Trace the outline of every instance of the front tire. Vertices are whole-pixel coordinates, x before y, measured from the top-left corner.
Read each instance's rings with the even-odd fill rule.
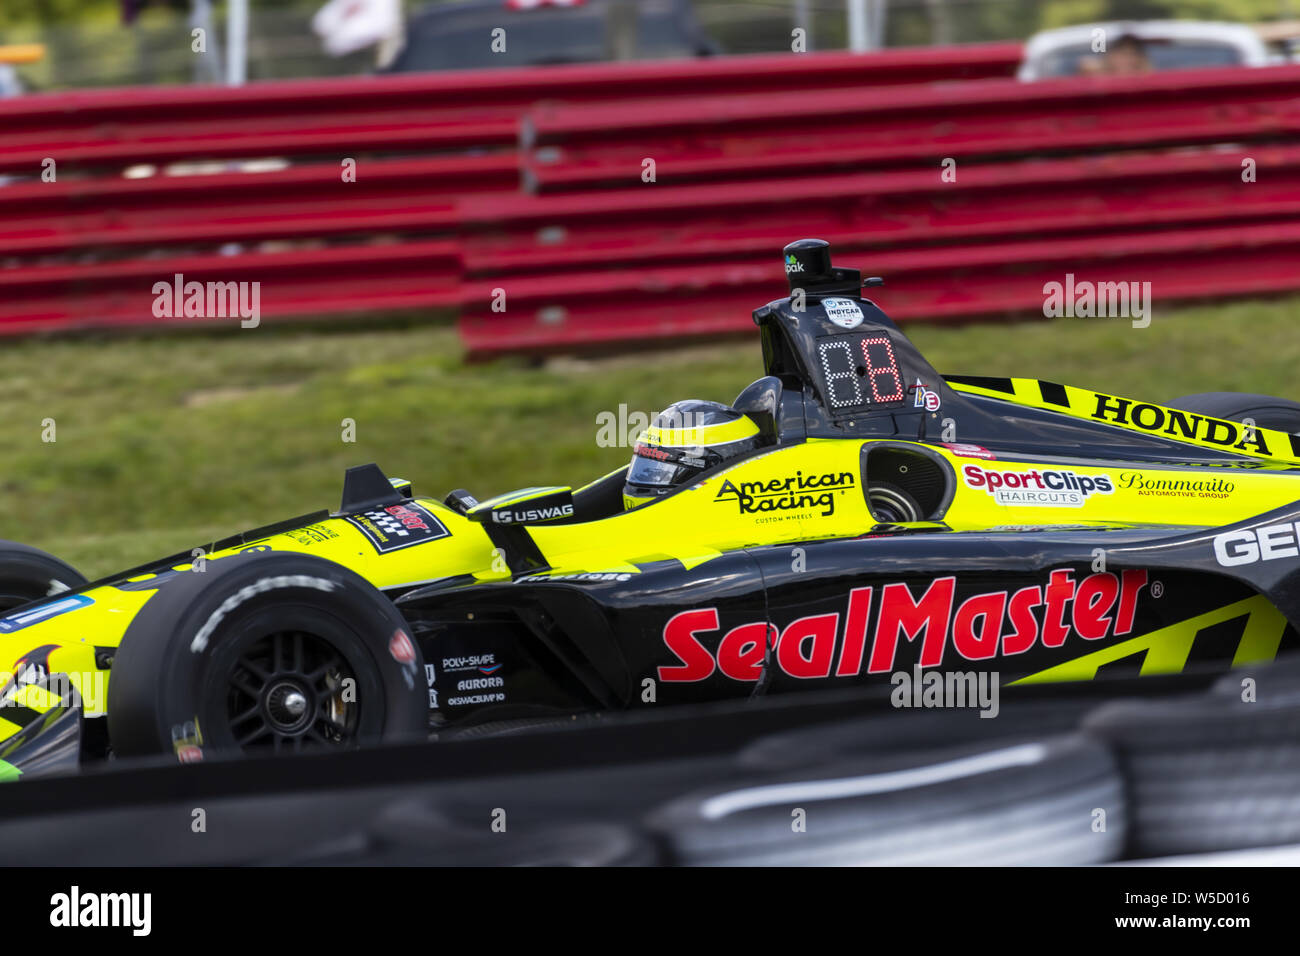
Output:
[[[401,614],[378,590],[346,567],[310,556],[261,552],[211,560],[202,571],[185,571],[163,582],[126,631],[113,662],[107,695],[110,746],[119,755],[175,754],[182,762],[200,759],[207,753],[277,754],[353,747],[426,735],[427,711],[420,653]]]
[[[0,614],[28,603],[54,597],[63,592],[81,589],[87,582],[86,578],[68,564],[39,549],[10,541],[0,541]]]

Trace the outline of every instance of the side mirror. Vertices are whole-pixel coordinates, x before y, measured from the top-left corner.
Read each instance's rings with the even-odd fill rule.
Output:
[[[572,517],[574,513],[572,488],[565,486],[527,488],[497,496],[470,507],[465,516],[470,520],[482,523],[502,525],[520,525],[537,524],[556,521]]]
[[[733,403],[734,409],[749,416],[757,425],[766,443],[775,443],[779,434],[780,397],[782,392],[781,380],[774,376],[767,376],[752,383],[741,392]]]

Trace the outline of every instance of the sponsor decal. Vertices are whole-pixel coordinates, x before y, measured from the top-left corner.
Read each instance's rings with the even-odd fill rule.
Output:
[[[1206,417],[1192,413],[1134,401],[1094,392],[1096,406],[1090,417],[1097,420],[1119,425],[1130,426],[1149,433],[1178,440],[1192,440],[1242,451],[1251,450],[1263,455],[1271,454],[1261,428],[1248,429],[1243,424]]]
[[[421,505],[411,503],[378,508],[348,516],[347,520],[359,529],[378,553],[382,554],[446,537],[451,534],[437,517]]]
[[[788,274],[804,272],[804,267],[793,254],[788,254],[785,258],[785,272]]]
[[[931,412],[937,411],[941,406],[941,399],[938,393],[926,387],[919,377],[913,388],[914,395],[913,408],[922,408]]]
[[[173,744],[174,755],[180,763],[195,763],[203,761],[203,738],[197,719],[172,726],[170,730],[170,734]]]
[[[553,575],[540,574],[526,576],[518,579],[518,583],[528,583],[562,581],[567,582],[625,582],[631,579],[632,574],[628,572],[592,572],[588,573],[572,573]]]
[[[525,508],[491,512],[492,522],[507,524],[544,521],[573,516],[574,508],[572,502],[568,504],[537,508]]]
[[[72,595],[13,613],[0,618],[0,634],[8,634],[67,613],[93,605],[93,599],[84,595]]]
[[[500,666],[493,653],[478,655],[473,655],[461,657],[447,657],[442,659],[441,667],[444,674],[462,671],[479,670],[486,673],[490,673]],[[490,670],[483,671],[484,667]]]
[[[457,682],[457,690],[461,692],[473,690],[480,690],[500,687],[504,686],[504,679],[500,677],[485,677],[481,678],[476,678],[464,679]]]
[[[1213,540],[1213,547],[1216,560],[1220,566],[1231,567],[1300,556],[1300,521],[1265,526],[1255,529],[1249,529],[1219,533]]]
[[[942,442],[942,446],[946,448],[956,457],[976,458],[986,460],[996,460],[996,456],[992,452],[980,445],[968,443],[952,443]]]
[[[636,443],[634,450],[634,455],[661,461],[667,461],[671,459],[672,455],[662,449],[642,443]]]
[[[675,614],[663,628],[663,641],[679,663],[657,668],[661,682],[699,682],[717,673],[736,681],[758,681],[767,643],[774,643],[773,663],[787,676],[799,679],[817,679],[892,672],[900,640],[920,642],[919,667],[941,668],[950,651],[968,662],[1023,654],[1036,645],[1057,649],[1072,635],[1091,641],[1132,632],[1140,593],[1149,581],[1146,569],[1094,573],[1077,580],[1071,568],[1050,571],[1046,585],[976,594],[957,603],[955,577],[934,578],[919,597],[903,582],[852,589],[842,611],[800,617],[778,632],[775,626],[762,621],[743,624],[722,634],[711,651],[700,637],[721,630],[717,608],[692,609]]]
[[[447,704],[451,707],[505,702],[506,696],[503,692],[451,697],[447,698]]]
[[[1017,532],[1017,533],[1072,530],[1096,530],[1096,526],[1083,524],[1021,525],[1009,524],[990,526],[983,530],[991,532]]]
[[[1105,475],[1086,476],[1070,470],[1043,470],[1013,471],[991,470],[974,464],[963,467],[963,478],[968,487],[988,493],[1000,504],[1010,506],[1082,507],[1091,494],[1112,494],[1114,490],[1110,477]]]
[[[313,525],[283,533],[301,545],[308,546],[339,538],[338,533],[323,525]]]
[[[864,316],[860,307],[857,303],[849,299],[839,298],[825,298],[820,301],[827,316],[835,325],[845,329],[852,329],[862,324]]]
[[[389,653],[398,664],[407,665],[413,664],[416,657],[414,645],[405,631],[399,628],[393,634],[388,644]]]
[[[806,475],[798,470],[794,476],[763,481],[744,481],[737,483],[729,479],[724,481],[715,498],[715,502],[736,503],[741,514],[758,514],[782,511],[819,509],[822,517],[834,514],[835,494],[855,488],[855,475],[847,472]]]
[[[454,690],[450,683],[444,686],[444,691],[454,692],[454,696],[445,696],[443,702],[446,707],[461,707],[505,702],[506,698],[505,690],[495,690],[505,686],[505,678],[499,674],[504,664],[496,660],[494,653],[457,657],[446,657],[442,659],[441,668],[444,675],[455,674],[460,675],[454,682]],[[438,709],[437,691],[433,687],[430,677],[429,696],[430,709]]]
[[[1219,478],[1202,479],[1198,478],[1190,479],[1165,476],[1158,477],[1137,472],[1121,472],[1117,482],[1119,488],[1125,490],[1135,490],[1138,495],[1145,496],[1197,498],[1228,498],[1235,489],[1235,483]]]

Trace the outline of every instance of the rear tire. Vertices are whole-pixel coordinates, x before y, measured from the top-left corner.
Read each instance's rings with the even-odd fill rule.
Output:
[[[348,569],[320,558],[262,551],[209,561],[204,571],[186,571],[164,582],[128,627],[113,662],[107,695],[109,743],[118,755],[174,754],[182,761],[200,760],[207,753],[281,754],[407,739],[428,733],[422,658],[401,614],[377,589]]]
[[[0,614],[22,605],[83,587],[87,582],[86,578],[68,564],[39,549],[10,541],[0,541]]]

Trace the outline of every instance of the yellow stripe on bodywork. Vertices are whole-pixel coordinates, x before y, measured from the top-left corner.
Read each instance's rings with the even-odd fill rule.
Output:
[[[1283,431],[1255,426],[1255,437],[1269,450],[1261,451],[1256,443],[1246,442],[1242,423],[1184,411],[1152,403],[1069,386],[1062,386],[1033,379],[1016,378],[1008,380],[1013,390],[1011,394],[998,389],[957,382],[946,383],[956,392],[992,398],[1110,426],[1134,433],[1173,440],[1183,444],[1260,459],[1290,463],[1300,463],[1291,446],[1291,436]],[[1181,423],[1192,417],[1229,426],[1235,441],[1226,444],[1188,436],[1174,421]],[[1151,409],[1138,415],[1155,421],[1158,416],[1164,427],[1146,428],[1133,422],[1134,409]],[[1045,384],[1049,389],[1064,391],[1068,405],[1062,405],[1043,399],[1042,388]],[[1117,422],[1115,409],[1123,405],[1125,422]],[[1099,409],[1110,409],[1111,415],[1097,415]]]
[[[1146,655],[1140,670],[1140,676],[1180,673],[1184,668],[1198,634],[1204,629],[1245,615],[1249,616],[1232,663],[1233,667],[1274,660],[1288,621],[1263,595],[1257,595],[1111,646],[1014,681],[1012,685],[1072,681],[1094,680],[1100,667],[1145,651]]]

